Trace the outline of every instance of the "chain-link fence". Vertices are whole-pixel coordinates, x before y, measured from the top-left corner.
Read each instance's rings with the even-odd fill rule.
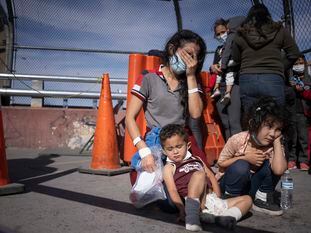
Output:
[[[213,52],[218,44],[214,38],[212,29],[215,19],[222,17],[226,19],[238,15],[246,15],[254,1],[224,0],[220,1],[200,0],[182,0],[178,1],[160,0],[103,1],[99,0],[88,1],[60,0],[51,1],[47,0],[14,0],[8,1],[0,0],[1,5],[6,9],[6,2],[12,2],[15,10],[15,50],[13,66],[14,73],[22,74],[57,75],[100,77],[104,72],[108,72],[111,78],[127,79],[128,55],[132,52],[146,53],[149,49],[162,49],[168,37],[178,29],[178,25],[198,33],[205,39],[209,52],[203,69],[207,71],[213,60]],[[310,0],[305,0],[292,1],[294,34],[301,51],[310,48]],[[44,90],[62,90],[88,92],[99,92],[101,84],[89,84],[49,82],[45,81]],[[261,1],[269,8],[274,20],[284,20],[284,0],[275,1]],[[94,101],[86,99],[69,98],[67,104],[71,106],[85,106],[90,107],[94,106]],[[24,81],[14,80],[11,88],[29,89],[32,81]],[[49,106],[63,106],[63,99],[49,98],[44,98],[44,105]],[[11,104],[30,104],[30,97],[12,97]],[[126,85],[112,85],[113,90],[126,93]],[[180,10],[180,21],[176,20],[176,1]],[[309,54],[305,54],[310,60]]]

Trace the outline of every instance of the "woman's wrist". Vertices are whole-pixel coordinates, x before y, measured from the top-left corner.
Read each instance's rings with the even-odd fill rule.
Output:
[[[140,148],[138,152],[141,159],[142,159],[151,154],[151,151],[149,147],[145,147],[141,149]]]

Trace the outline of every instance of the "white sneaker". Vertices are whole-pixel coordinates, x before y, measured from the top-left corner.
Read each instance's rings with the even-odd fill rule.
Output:
[[[202,231],[202,227],[200,225],[192,224],[186,224],[186,230],[193,231]]]

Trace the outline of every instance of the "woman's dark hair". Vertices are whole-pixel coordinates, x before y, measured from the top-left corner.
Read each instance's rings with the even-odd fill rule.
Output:
[[[258,33],[265,38],[266,38],[266,36],[263,32],[262,30],[262,26],[271,24],[270,25],[275,27],[276,29],[280,28],[281,25],[279,23],[275,23],[272,19],[271,15],[267,7],[263,4],[255,4],[255,5],[251,7],[246,18],[242,24],[242,30],[246,30],[247,31],[251,28],[255,28]]]
[[[229,21],[222,18],[217,19],[214,23],[213,28],[214,36],[215,34],[216,28],[219,26],[223,26],[227,27],[228,22]]]
[[[199,35],[194,32],[190,30],[182,30],[177,32],[167,41],[167,42],[164,49],[162,58],[165,65],[169,67],[169,59],[171,55],[176,53],[176,52],[179,47],[183,47],[186,43],[190,43],[191,42],[197,44],[200,48],[198,56],[197,54],[198,63],[196,71],[196,77],[199,77],[200,73],[202,70],[205,58],[206,52],[206,45],[203,39]],[[188,115],[188,91],[187,83],[186,74],[182,74],[176,77],[180,80],[181,87],[180,91],[181,99],[181,103],[184,108],[184,116],[187,117]]]
[[[273,98],[274,97],[266,96],[261,98],[251,106],[247,119],[248,121],[248,129],[251,134],[256,133],[257,134],[259,129],[263,122],[267,121],[268,120],[272,122],[270,123],[278,122],[282,124],[282,133],[284,134],[286,129],[288,125],[289,113],[284,106],[278,104]]]
[[[168,124],[161,129],[159,137],[160,137],[160,142],[162,147],[167,139],[172,137],[173,136],[177,135],[181,137],[182,137],[185,142],[188,142],[189,138],[188,134],[185,130],[184,127],[178,124]]]

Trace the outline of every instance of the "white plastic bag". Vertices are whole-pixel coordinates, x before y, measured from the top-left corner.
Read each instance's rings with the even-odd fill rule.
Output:
[[[137,170],[137,177],[136,181],[131,190],[129,198],[130,200],[136,208],[141,208],[146,205],[157,200],[163,200],[167,198],[164,189],[162,182],[163,180],[162,176],[162,172],[163,164],[161,158],[162,154],[160,145],[150,148],[154,157],[155,162],[156,166],[156,170],[152,173],[149,173],[141,169]]]

